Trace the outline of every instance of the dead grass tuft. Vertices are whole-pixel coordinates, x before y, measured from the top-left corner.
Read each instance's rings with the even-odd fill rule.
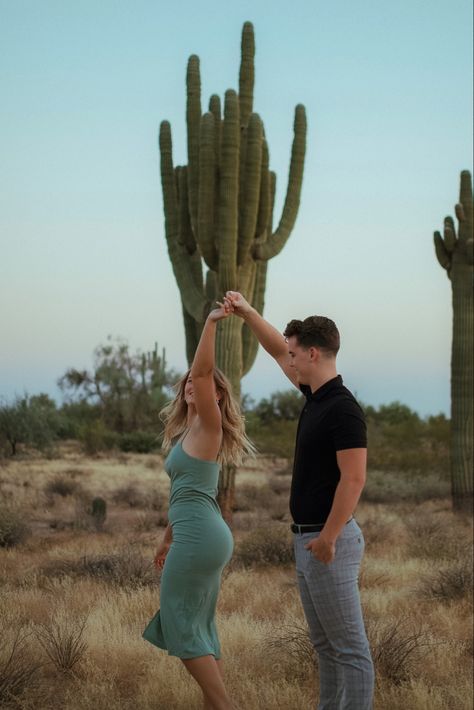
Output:
[[[424,629],[419,626],[415,626],[412,619],[407,617],[373,621],[368,620],[367,631],[372,651],[372,656],[377,673],[394,684],[398,685],[415,677],[419,660],[425,654],[433,643]]]
[[[36,638],[57,670],[63,673],[71,673],[77,665],[84,657],[88,646],[83,638],[87,620],[86,616],[79,619],[70,619],[62,609],[48,624],[39,624],[35,631]]]

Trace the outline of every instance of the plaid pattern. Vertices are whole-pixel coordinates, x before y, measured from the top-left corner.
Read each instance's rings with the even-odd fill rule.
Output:
[[[320,534],[314,533],[294,534],[294,541],[297,576],[302,604],[309,628],[312,642],[318,655],[320,676],[320,697],[318,710],[371,710],[374,682],[374,671],[363,620],[358,587],[358,573],[364,549],[363,534],[356,522],[352,520],[344,528],[336,543],[336,556],[332,563],[325,565],[319,561],[303,546]]]

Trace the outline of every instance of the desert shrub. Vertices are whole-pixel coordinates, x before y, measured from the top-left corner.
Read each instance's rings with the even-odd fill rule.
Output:
[[[248,435],[260,453],[286,458],[290,458],[294,455],[294,450],[297,421],[277,420],[267,423],[263,423],[254,415],[246,417],[246,430]]]
[[[57,475],[54,479],[50,480],[44,487],[44,491],[48,496],[57,495],[64,497],[72,495],[78,492],[81,488],[81,484],[71,478],[64,475]]]
[[[370,545],[383,543],[392,537],[392,524],[379,516],[372,515],[365,519],[361,524],[365,541],[367,545]]]
[[[236,561],[246,567],[253,566],[285,565],[294,562],[294,557],[293,548],[289,531],[287,527],[274,523],[263,527],[257,528],[246,535],[237,546],[236,555]]]
[[[117,504],[127,505],[132,508],[145,507],[146,503],[146,498],[142,492],[132,483],[129,483],[117,489],[116,489],[112,495],[112,500]]]
[[[44,577],[86,577],[102,581],[110,584],[129,587],[152,586],[156,585],[156,578],[152,562],[145,559],[142,554],[132,547],[131,545],[120,550],[106,554],[85,556],[75,560],[62,560],[49,562],[40,569]]]
[[[31,533],[30,529],[24,521],[24,517],[19,511],[14,508],[0,503],[0,547],[12,547],[23,543]]]
[[[447,567],[440,570],[435,574],[426,578],[421,582],[419,590],[421,596],[449,603],[472,595],[473,583],[473,576],[472,559],[458,561]]]
[[[270,490],[278,496],[284,495],[287,499],[290,493],[291,483],[291,479],[288,477],[279,476],[281,477],[272,477],[269,482],[269,486]]]
[[[314,669],[317,663],[317,657],[309,634],[308,627],[295,623],[291,624],[279,625],[277,634],[264,638],[262,645],[262,650],[264,654],[272,663],[276,663],[283,669],[288,679],[298,678],[305,680],[314,673]]]
[[[435,474],[425,475],[407,475],[407,473],[396,473],[385,470],[368,470],[367,481],[362,494],[362,500],[377,503],[387,503],[404,501],[415,502],[421,502],[425,500],[440,499],[450,496],[450,484]]]
[[[87,649],[87,645],[83,637],[87,619],[88,618],[84,617],[78,620],[67,617],[64,611],[56,615],[55,618],[51,619],[49,624],[40,624],[36,629],[35,633],[37,639],[49,658],[60,672],[71,672],[74,668],[83,658]]]
[[[424,629],[413,624],[413,620],[407,617],[401,617],[367,622],[367,631],[372,653],[373,662],[377,673],[396,685],[408,681],[414,677],[417,671],[418,663],[422,657],[433,643]]]
[[[27,640],[31,633],[22,628],[10,629],[3,618],[0,623],[0,636],[1,640],[0,647],[0,704],[1,708],[22,707],[19,699],[25,689],[31,687],[41,666],[37,661],[33,659],[27,645]]]
[[[408,553],[413,557],[433,559],[452,559],[466,557],[466,543],[462,537],[442,520],[430,513],[425,512],[411,515],[407,519],[406,524],[409,532]]]
[[[266,509],[269,505],[270,502],[275,495],[271,490],[268,485],[254,485],[250,483],[245,483],[236,485],[236,492],[234,510],[237,511],[250,511],[258,509]]]
[[[117,445],[118,437],[116,433],[108,429],[102,420],[98,419],[81,425],[78,429],[78,437],[82,444],[83,449],[86,454],[94,455],[102,451],[108,451],[112,449]]]
[[[121,451],[125,452],[150,453],[161,447],[161,443],[160,438],[152,432],[140,431],[136,431],[124,434],[119,437],[118,444]]]

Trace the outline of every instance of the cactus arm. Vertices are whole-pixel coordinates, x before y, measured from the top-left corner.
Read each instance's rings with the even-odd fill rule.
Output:
[[[242,334],[242,348],[243,370],[243,375],[247,374],[253,365],[258,351],[258,341],[248,326],[244,323]],[[268,261],[259,261],[256,265],[256,273],[255,278],[254,293],[252,302],[253,306],[261,316],[263,313]]]
[[[188,61],[186,82],[187,84],[187,100],[186,109],[187,131],[188,163],[189,199],[189,208],[193,232],[196,234],[197,228],[198,196],[199,162],[199,141],[201,114],[201,84],[200,77],[199,58],[195,55],[191,55]]]
[[[279,253],[284,246],[294,226],[299,206],[303,174],[306,139],[306,119],[305,110],[302,105],[298,105],[295,110],[294,133],[287,191],[281,219],[277,229],[265,243],[254,245],[254,258],[259,259],[269,259]]]
[[[239,75],[239,96],[240,122],[241,126],[246,127],[253,109],[254,74],[255,75],[254,67],[255,47],[254,31],[252,23],[245,22],[242,30],[241,47],[241,61]]]
[[[209,269],[215,270],[218,265],[218,257],[214,239],[214,221],[216,169],[214,134],[214,117],[212,113],[207,113],[202,116],[200,134],[199,167],[198,206],[198,228],[197,232],[200,250],[203,258]]]
[[[444,221],[444,228],[443,235],[444,245],[446,250],[448,254],[452,254],[456,246],[457,240],[455,227],[453,219],[449,216],[447,216]]]
[[[446,248],[444,241],[439,231],[434,231],[434,240],[435,250],[436,256],[440,265],[449,273],[451,266],[451,257],[449,253]]]
[[[237,258],[238,265],[242,265],[249,254],[251,244],[255,234],[257,224],[261,183],[262,155],[263,129],[262,123],[258,114],[252,114],[248,125],[247,140],[246,162],[244,174],[242,223],[239,229],[239,240]]]
[[[261,240],[261,243],[266,240],[268,227],[270,220],[271,196],[271,182],[269,170],[269,156],[268,145],[264,137],[262,145],[262,154],[261,177],[259,204],[259,209],[256,230],[256,238]]]
[[[167,121],[161,123],[160,133],[161,173],[163,192],[163,202],[165,217],[165,234],[171,263],[176,280],[187,310],[198,321],[203,319],[206,305],[202,291],[195,284],[190,265],[189,256],[185,248],[178,242],[179,232],[178,201],[172,157],[172,147],[170,125]]]
[[[460,201],[455,208],[457,217],[459,222],[458,235],[460,249],[469,265],[473,265],[473,211],[472,188],[472,180],[469,171],[461,171],[460,197]]]
[[[188,187],[187,166],[178,166],[175,170],[177,190],[178,200],[178,241],[180,245],[184,246],[190,255],[194,254],[197,246],[192,230],[189,216],[188,203]]]
[[[211,307],[212,307],[216,300],[218,296],[217,289],[217,276],[215,271],[208,270],[206,276],[206,283],[205,290],[207,299]]]
[[[189,368],[190,367],[199,341],[200,335],[198,322],[189,314],[184,305],[183,299],[181,299],[182,307],[183,320],[185,331],[185,337],[186,357]]]
[[[209,111],[213,114],[214,118],[214,129],[215,151],[215,155],[216,165],[220,164],[221,135],[221,127],[222,123],[221,116],[221,106],[220,97],[214,94],[210,97],[209,106]]]
[[[219,288],[222,293],[234,288],[236,284],[237,271],[236,267],[237,245],[238,214],[239,156],[240,134],[238,99],[235,91],[229,90],[225,94],[224,116],[221,155],[221,163],[219,193],[218,231],[219,245]]]

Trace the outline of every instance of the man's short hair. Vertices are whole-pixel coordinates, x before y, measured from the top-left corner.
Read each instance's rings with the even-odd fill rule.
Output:
[[[298,345],[306,349],[310,347],[317,347],[324,351],[329,355],[336,356],[340,346],[340,337],[339,332],[334,322],[329,318],[321,316],[310,316],[302,320],[291,320],[287,325],[283,334],[287,339],[295,335]]]

